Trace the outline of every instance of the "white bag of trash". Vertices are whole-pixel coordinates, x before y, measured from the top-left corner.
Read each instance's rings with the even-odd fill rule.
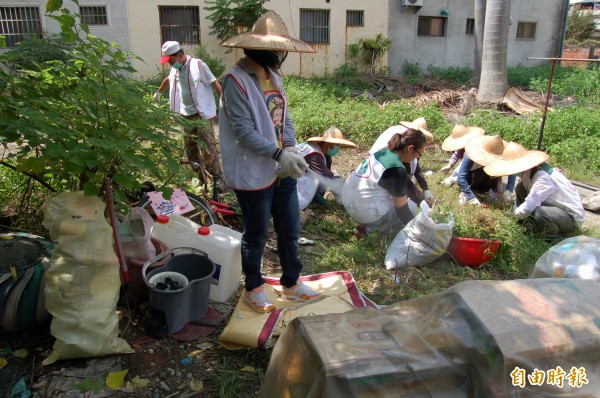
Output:
[[[565,278],[576,278],[600,281],[600,240],[584,235],[568,238],[553,246],[539,258],[529,277],[530,278],[550,278],[554,277]]]
[[[428,264],[435,260],[445,253],[451,239],[454,222],[452,215],[448,213],[448,218],[447,222],[441,223],[436,223],[429,214],[430,209],[428,204],[423,200],[420,205],[421,212],[400,231],[391,243],[387,250],[384,263],[387,270],[409,266],[416,266]]]

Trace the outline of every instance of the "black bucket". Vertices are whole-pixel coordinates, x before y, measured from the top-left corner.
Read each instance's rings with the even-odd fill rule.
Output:
[[[142,272],[143,279],[149,289],[150,303],[151,307],[164,313],[169,333],[174,333],[182,329],[185,324],[202,318],[206,315],[212,278],[215,271],[215,265],[204,252],[193,248],[182,247],[169,250],[147,261],[144,265]],[[188,280],[188,285],[178,290],[160,290],[149,283],[149,279],[154,275],[162,272],[176,272],[184,275]],[[168,256],[172,256],[162,267],[156,268],[146,275],[146,270],[153,264]]]

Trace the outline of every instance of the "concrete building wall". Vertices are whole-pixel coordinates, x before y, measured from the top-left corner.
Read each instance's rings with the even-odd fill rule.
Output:
[[[105,6],[107,11],[108,21],[108,25],[90,25],[90,33],[111,42],[117,42],[126,51],[130,51],[129,30],[127,7],[127,0],[106,0],[102,1],[92,0],[80,0],[80,6]],[[37,7],[40,11],[42,29],[48,33],[60,33],[60,26],[55,20],[45,15],[45,9],[47,0],[42,1],[18,0],[11,0],[7,1],[0,1],[0,6],[17,7]],[[65,0],[63,4],[67,8],[74,13],[79,13],[78,7],[71,0]],[[0,51],[8,51],[8,49],[0,49]]]
[[[347,44],[353,43],[362,37],[373,37],[378,33],[386,34],[388,29],[387,8],[387,0],[374,0],[368,3],[362,0],[347,0],[342,3],[328,3],[323,0],[310,0],[287,2],[274,0],[265,4],[265,8],[270,9],[278,13],[287,25],[290,35],[300,38],[300,9],[330,10],[330,43],[312,46],[318,51],[314,54],[304,54],[290,53],[283,67],[283,73],[309,76],[330,73],[337,67],[347,62]],[[200,40],[212,56],[216,56],[229,68],[237,59],[243,56],[243,51],[235,50],[228,52],[218,44],[221,42],[209,34],[211,22],[207,18],[208,12],[204,10],[205,1],[177,0],[162,1],[154,0],[128,0],[128,8],[132,50],[145,61],[135,61],[134,66],[141,76],[151,76],[164,71],[159,63],[161,43],[158,5],[181,6],[200,6]],[[365,23],[363,27],[346,27],[346,10],[363,10]],[[184,47],[184,51],[192,52],[194,48]],[[388,63],[386,58],[384,65]]]
[[[388,63],[393,74],[403,75],[402,67],[405,62],[418,63],[424,69],[430,65],[441,67],[455,66],[460,67],[473,65],[475,45],[475,35],[466,33],[467,19],[474,19],[474,0],[440,0],[436,1],[424,0],[422,8],[414,13],[415,7],[409,6],[402,13],[399,1],[389,1],[389,37],[394,43],[390,51]],[[565,0],[520,0],[511,2],[512,23],[509,28],[508,51],[508,66],[515,66],[519,64],[526,66],[534,66],[545,61],[528,61],[526,57],[552,57],[559,54],[565,10]],[[447,10],[446,37],[418,36],[417,31],[419,17],[443,17],[442,10]],[[516,39],[518,22],[535,22],[537,26],[535,39]]]

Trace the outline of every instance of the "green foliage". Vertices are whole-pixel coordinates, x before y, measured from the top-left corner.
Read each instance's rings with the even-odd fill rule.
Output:
[[[206,17],[212,22],[209,34],[223,40],[249,30],[260,16],[261,16],[268,10],[263,7],[267,0],[206,0],[207,6],[203,9],[212,13]]]
[[[333,76],[336,78],[356,78],[360,74],[357,63],[345,63],[334,69]]]
[[[178,172],[178,156],[172,153],[173,143],[169,136],[172,116],[167,110],[151,103],[147,93],[152,91],[146,85],[126,76],[134,71],[129,62],[134,55],[123,51],[117,45],[77,31],[84,28],[77,24],[77,17],[64,8],[54,17],[62,27],[61,39],[71,46],[71,57],[65,61],[48,61],[33,69],[23,69],[17,77],[0,70],[0,85],[5,95],[0,97],[0,143],[19,143],[21,149],[6,160],[20,171],[33,174],[50,184],[56,191],[82,189],[89,195],[98,195],[105,176],[115,181],[117,197],[123,198],[125,190],[138,191],[141,182],[151,176],[154,181],[168,183],[169,176]]]
[[[90,392],[94,394],[98,394],[102,389],[104,385],[104,383],[100,380],[99,380],[87,377],[89,378],[84,379],[81,383],[75,384],[75,386],[79,391],[84,393],[86,392]]]
[[[373,38],[361,38],[357,43],[348,45],[348,48],[350,57],[359,57],[365,64],[369,65],[370,74],[373,76],[377,66],[381,59],[389,50],[393,42],[388,38],[379,33]]]
[[[460,67],[452,67],[442,68],[429,65],[427,69],[427,74],[434,78],[438,80],[448,81],[464,85],[470,84],[472,79],[472,68],[468,66]]]
[[[320,134],[333,124],[340,128],[342,132],[359,145],[370,146],[379,134],[390,126],[398,124],[402,120],[413,120],[420,116],[424,116],[432,129],[440,128],[445,124],[443,115],[436,105],[430,105],[420,108],[416,108],[407,101],[401,100],[393,102],[383,107],[374,101],[363,98],[338,97],[327,85],[315,83],[311,80],[292,77],[288,77],[285,82],[291,114],[298,136],[298,141]]]
[[[565,97],[570,96],[576,98],[580,105],[600,105],[600,68],[593,68],[588,70],[580,67],[566,67],[557,69],[561,70],[557,76],[556,69],[551,88],[552,95],[553,94]],[[536,77],[531,79],[530,88],[545,93],[548,88],[548,76],[543,77]]]
[[[199,45],[194,48],[194,57],[198,58],[204,61],[207,65],[215,77],[219,78],[223,73],[225,69],[224,65],[219,58],[213,56],[209,53],[204,45]]]
[[[592,37],[592,35],[595,29],[595,14],[590,10],[584,10],[579,6],[575,6],[573,10],[569,14],[565,38],[571,42],[580,43],[584,42]]]
[[[413,62],[405,61],[402,66],[403,70],[404,81],[408,84],[418,84],[422,81],[423,77],[423,72],[421,67],[418,62]]]
[[[12,73],[22,69],[39,69],[41,64],[53,60],[65,62],[71,57],[70,52],[71,44],[63,41],[59,35],[54,34],[44,38],[28,37],[23,41],[19,43],[12,49],[4,54],[3,61],[8,67]]]

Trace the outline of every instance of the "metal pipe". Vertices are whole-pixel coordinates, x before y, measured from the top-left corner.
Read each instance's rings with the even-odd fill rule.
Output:
[[[567,61],[571,61],[592,62],[600,62],[600,59],[590,59],[570,58],[563,58],[555,57],[551,58],[537,57],[527,57],[527,59],[536,60],[548,60]]]
[[[549,78],[547,91],[545,103],[543,111],[543,114],[538,141],[537,149],[541,151],[541,146],[546,118],[549,101],[551,91],[551,87],[556,60],[557,59],[552,59],[550,74]]]
[[[600,191],[600,188],[595,187],[587,184],[571,180],[570,180],[572,184],[589,190],[594,191]]]

